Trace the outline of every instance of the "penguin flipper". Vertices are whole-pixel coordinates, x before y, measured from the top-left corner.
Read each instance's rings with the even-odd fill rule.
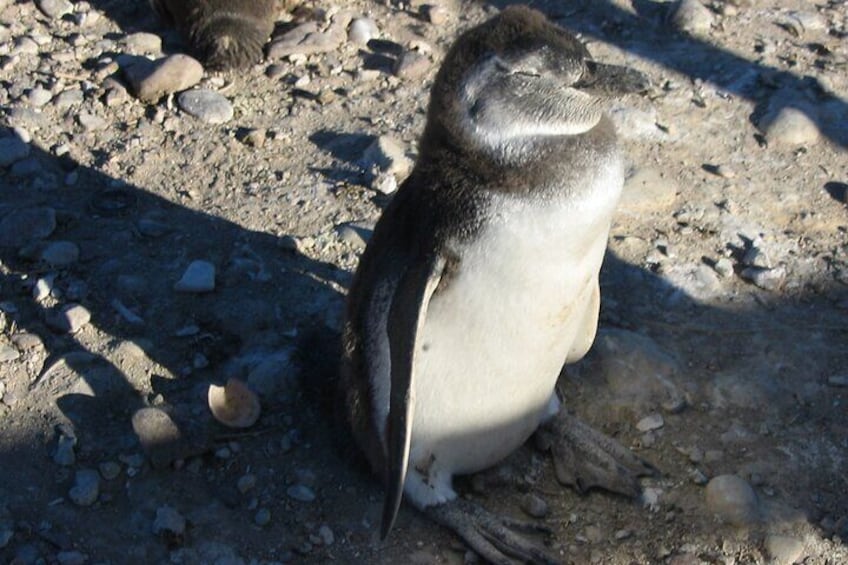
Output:
[[[385,484],[386,491],[384,501],[381,528],[381,539],[385,539],[395,520],[401,501],[409,457],[414,408],[414,364],[418,338],[423,327],[430,298],[441,280],[446,260],[438,254],[421,261],[413,261],[401,277],[394,294],[390,308],[387,327],[389,339],[391,373],[390,400],[387,427],[387,448]]]

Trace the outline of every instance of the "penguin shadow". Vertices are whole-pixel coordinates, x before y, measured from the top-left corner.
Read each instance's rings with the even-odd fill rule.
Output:
[[[831,92],[815,78],[748,59],[692,35],[674,30],[667,21],[676,3],[651,0],[632,0],[633,12],[627,11],[607,0],[588,2],[584,0],[536,0],[527,3],[574,32],[603,41],[640,57],[646,58],[695,80],[707,82],[733,95],[749,100],[756,104],[749,120],[755,126],[786,109],[798,110],[815,123],[819,131],[837,146],[848,147],[848,129],[844,125],[848,110],[848,102]],[[823,44],[805,42],[794,31],[791,36],[799,49],[806,49],[818,54],[817,65],[834,69],[838,63]],[[489,4],[501,9],[510,4],[523,3],[506,0],[489,0]],[[756,137],[759,144],[766,144],[765,138],[757,132]],[[780,32],[777,19],[774,32]]]
[[[11,170],[0,171],[0,226],[28,210],[50,208],[49,235],[0,247],[0,325],[4,344],[15,344],[20,357],[2,367],[4,438],[0,445],[0,498],[20,519],[38,523],[49,500],[61,494],[74,469],[143,452],[133,418],[144,408],[154,407],[169,415],[174,425],[168,443],[149,455],[155,466],[209,452],[235,438],[269,437],[276,442],[303,426],[314,416],[312,395],[324,395],[330,386],[326,372],[303,375],[298,359],[302,343],[318,335],[327,348],[334,347],[343,299],[340,293],[350,275],[329,264],[314,260],[285,245],[275,235],[246,229],[235,223],[171,202],[142,188],[50,154],[33,145],[27,159],[37,164],[38,176],[15,176]],[[205,395],[209,384],[222,384],[229,376],[247,380],[259,391],[264,413],[258,425],[242,436],[211,420]],[[216,266],[215,289],[205,293],[182,293],[173,288],[190,263],[201,258]],[[44,248],[56,241],[72,242],[79,248],[79,258],[57,266],[43,259]],[[61,327],[64,310],[77,303],[90,312],[90,322],[72,333]],[[60,443],[75,443],[76,467],[56,467],[48,458],[59,457]],[[77,178],[71,186],[62,182],[70,173]],[[38,504],[32,504],[32,492],[38,492]]]

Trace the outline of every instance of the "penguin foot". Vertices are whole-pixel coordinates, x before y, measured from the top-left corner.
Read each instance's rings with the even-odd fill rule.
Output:
[[[521,563],[557,564],[561,562],[542,547],[516,532],[524,532],[550,534],[550,530],[544,526],[530,522],[501,517],[490,513],[475,503],[462,499],[458,499],[444,504],[426,507],[423,512],[436,522],[452,530],[486,561],[498,565],[515,565]]]
[[[555,472],[558,481],[562,484],[574,487],[580,493],[594,487],[598,487],[635,498],[641,495],[642,491],[638,478],[644,476],[654,476],[658,474],[656,468],[642,459],[613,439],[599,432],[563,410],[545,426],[554,436],[550,449],[553,457]]]

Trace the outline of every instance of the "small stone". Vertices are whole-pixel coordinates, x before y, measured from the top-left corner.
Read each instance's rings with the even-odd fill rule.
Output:
[[[38,176],[41,172],[42,168],[38,160],[34,157],[29,157],[13,164],[10,170],[11,175],[14,177],[25,178]]]
[[[286,492],[289,497],[295,500],[308,503],[314,501],[316,497],[315,493],[308,486],[297,484],[287,488]]]
[[[37,86],[29,91],[27,95],[27,100],[30,105],[34,107],[41,107],[47,104],[53,97],[52,92],[40,86]]]
[[[646,432],[662,428],[664,425],[664,420],[661,414],[655,413],[641,419],[636,425],[637,429],[642,432]]]
[[[102,477],[106,480],[113,480],[119,476],[121,472],[121,466],[119,463],[112,461],[106,461],[98,464],[98,469]]]
[[[12,341],[15,346],[22,350],[34,349],[43,347],[43,343],[40,337],[36,334],[24,332],[11,337]]]
[[[676,29],[696,34],[708,32],[713,24],[714,18],[711,11],[697,0],[678,0],[676,7],[674,7],[671,16],[671,23]]]
[[[731,276],[734,272],[733,262],[727,258],[721,258],[715,262],[713,267],[718,275],[724,278]]]
[[[241,136],[241,140],[246,146],[260,148],[264,146],[267,139],[267,130],[260,128],[255,129],[251,129]]]
[[[189,265],[179,281],[174,286],[174,290],[181,292],[200,293],[213,291],[215,287],[215,266],[209,262],[201,260],[196,260]]]
[[[61,551],[56,554],[56,559],[59,565],[84,565],[88,560],[88,555],[75,550],[64,550],[66,551]]]
[[[771,291],[778,290],[782,285],[786,276],[786,271],[784,267],[780,266],[773,269],[767,269],[755,267],[748,267],[739,272],[742,278],[751,282],[760,288]]]
[[[84,100],[84,94],[82,90],[77,88],[65,90],[57,95],[53,100],[53,105],[57,108],[64,109],[80,105]]]
[[[76,462],[74,448],[77,442],[76,438],[65,435],[60,435],[58,438],[57,447],[53,457],[53,461],[60,466],[72,466]]]
[[[397,178],[395,174],[388,172],[380,172],[372,182],[372,188],[377,191],[383,194],[388,195],[392,194],[397,191],[399,186]]]
[[[180,536],[184,534],[186,526],[186,519],[174,508],[170,506],[164,505],[157,508],[155,518],[152,527],[152,531],[154,535],[164,535]]]
[[[828,377],[827,381],[828,385],[836,387],[848,387],[848,375],[836,375]]]
[[[325,524],[320,527],[318,531],[318,535],[321,541],[324,546],[331,546],[334,542],[334,534],[330,527]]]
[[[42,250],[40,254],[40,259],[52,267],[57,268],[62,268],[70,266],[78,261],[80,252],[79,248],[75,243],[67,241],[54,241],[48,243]]]
[[[260,508],[256,513],[254,517],[254,523],[258,526],[262,527],[268,525],[271,520],[271,515],[270,511],[266,508]]]
[[[95,503],[99,495],[99,483],[100,479],[99,475],[96,471],[88,469],[83,469],[76,472],[74,485],[69,492],[69,497],[73,503],[79,506],[90,506]]]
[[[767,536],[764,544],[767,551],[772,557],[774,565],[791,565],[795,563],[800,562],[804,551],[804,544],[802,540],[788,536],[771,534]]]
[[[162,41],[159,35],[147,32],[137,32],[128,35],[123,39],[122,43],[125,50],[130,53],[139,55],[146,54],[157,54],[161,52],[162,48]]]
[[[544,499],[532,493],[528,493],[522,497],[520,503],[522,510],[530,516],[536,518],[543,518],[548,514],[549,510],[548,504]]]
[[[362,229],[349,223],[345,223],[336,227],[335,230],[340,240],[348,244],[354,248],[360,250],[364,249],[367,243],[366,240],[361,233]]]
[[[376,23],[372,18],[355,18],[351,23],[348,29],[348,40],[355,44],[363,46],[367,44],[372,38],[377,37],[379,31]]]
[[[128,81],[135,96],[143,102],[154,103],[169,94],[185,90],[199,83],[203,76],[204,69],[200,62],[186,55],[177,54],[154,61],[134,61],[134,63],[121,68]]]
[[[244,494],[253,489],[256,485],[256,476],[252,474],[246,474],[238,479],[236,486],[240,493]]]
[[[227,122],[233,117],[234,113],[233,107],[227,98],[215,91],[203,89],[197,89],[184,92],[178,97],[178,103],[181,109],[187,113],[209,124],[221,124]]]
[[[87,112],[83,112],[77,115],[77,120],[85,131],[97,131],[106,128],[107,122],[104,118]]]
[[[707,508],[725,522],[738,526],[751,525],[759,520],[759,502],[756,494],[750,485],[743,479],[735,475],[720,475],[710,480],[705,490]]]
[[[758,126],[769,141],[775,141],[782,144],[796,146],[816,143],[820,137],[820,133],[815,121],[815,115],[813,110],[805,107],[805,111],[794,107],[786,106],[766,115]]]
[[[762,247],[755,245],[747,250],[741,260],[744,266],[755,267],[766,269],[772,268],[772,263],[767,254]]]
[[[72,13],[74,8],[72,3],[67,0],[37,0],[36,4],[43,13],[50,18],[54,19],[58,19],[68,14]]]
[[[394,174],[400,177],[405,177],[411,168],[412,162],[405,154],[404,146],[399,141],[389,135],[384,135],[377,138],[367,147],[358,161],[358,164],[368,171],[375,167],[382,171]]]
[[[50,327],[59,332],[73,334],[77,332],[90,322],[91,314],[86,308],[79,304],[71,303],[53,312],[47,316],[45,321]]]
[[[638,168],[631,172],[626,178],[619,209],[629,213],[636,213],[648,210],[654,210],[672,205],[677,197],[677,185],[656,169],[650,168]]]
[[[21,140],[18,136],[13,135],[0,138],[0,167],[8,167],[17,162],[29,156],[30,152],[30,145]]]
[[[432,64],[426,56],[413,51],[406,51],[398,59],[394,67],[393,71],[396,76],[403,79],[413,80],[423,77],[427,72]]]
[[[622,541],[631,538],[633,534],[632,530],[623,529],[619,529],[614,534],[614,539],[617,541]]]
[[[451,15],[450,11],[445,7],[441,5],[432,5],[426,4],[421,7],[421,10],[425,18],[434,25],[441,26],[447,23]]]
[[[15,360],[20,357],[20,352],[15,348],[8,344],[2,343],[0,346],[0,362],[7,362]]]
[[[156,407],[146,407],[136,411],[132,418],[132,427],[144,451],[155,468],[164,468],[174,460],[182,458],[185,454],[186,442],[179,428],[167,412]]]

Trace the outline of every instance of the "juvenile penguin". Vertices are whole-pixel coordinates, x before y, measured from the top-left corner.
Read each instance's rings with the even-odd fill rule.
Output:
[[[263,47],[271,35],[277,13],[279,0],[150,0],[151,4],[164,20],[173,25],[187,38],[192,49],[208,68],[215,70],[226,70],[246,67],[261,60]]]
[[[511,530],[503,520],[458,497],[452,486],[453,475],[477,472],[494,465],[518,448],[542,425],[554,432],[553,453],[557,478],[580,489],[596,486],[633,496],[641,493],[637,477],[654,472],[652,467],[615,442],[561,411],[555,387],[562,365],[581,359],[595,339],[599,309],[599,274],[614,210],[623,186],[622,163],[612,125],[603,112],[603,95],[643,90],[647,83],[638,71],[596,63],[578,40],[533,9],[511,6],[496,17],[464,33],[449,50],[434,82],[417,164],[379,220],[351,285],[344,329],[341,385],[352,433],[386,488],[381,533],[385,538],[394,521],[402,496],[436,521],[454,530],[485,559],[499,563],[554,560],[535,544]]]

